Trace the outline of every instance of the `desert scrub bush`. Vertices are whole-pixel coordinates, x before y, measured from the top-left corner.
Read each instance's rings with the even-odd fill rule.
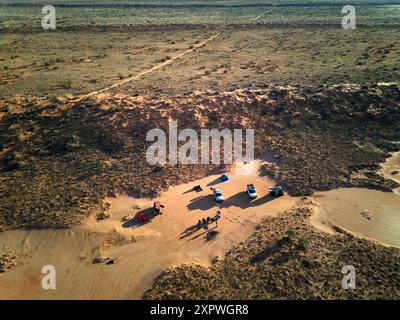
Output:
[[[285,238],[286,240],[290,241],[294,238],[295,234],[295,231],[293,229],[289,229],[286,231]]]
[[[0,256],[0,273],[2,273],[8,270],[9,270],[17,265],[16,261],[17,257],[13,255],[5,254],[4,254]]]
[[[72,79],[65,79],[60,83],[60,87],[64,89],[71,89],[72,87],[72,83],[73,83]]]
[[[298,249],[299,249],[303,251],[306,250],[309,244],[309,242],[306,238],[302,238],[299,240],[298,247],[297,245]]]
[[[22,142],[28,139],[29,135],[23,133],[19,133],[18,136],[18,141]]]
[[[72,62],[77,63],[83,62],[85,60],[82,56],[82,58],[78,58],[74,57],[70,60],[72,60]]]

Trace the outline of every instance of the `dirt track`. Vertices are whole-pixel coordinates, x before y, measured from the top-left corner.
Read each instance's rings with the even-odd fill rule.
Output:
[[[129,77],[121,81],[117,82],[112,85],[102,89],[95,91],[89,93],[84,95],[73,101],[74,104],[78,103],[86,99],[99,94],[106,92],[110,90],[121,86],[128,83],[136,80],[144,76],[162,68],[172,64],[175,61],[194,51],[199,48],[204,46],[211,41],[212,41],[219,37],[224,31],[226,27],[223,27],[219,32],[201,42],[197,44],[193,45],[193,47],[186,50],[174,56],[169,59],[139,73],[131,77]]]
[[[224,25],[217,33],[197,44],[194,44],[193,47],[186,50],[174,56],[169,59],[139,73],[133,76],[127,78],[121,81],[117,82],[112,85],[102,89],[94,91],[84,95],[73,101],[75,104],[80,102],[88,98],[108,91],[112,89],[116,88],[133,81],[137,80],[142,77],[155,71],[172,64],[175,61],[182,58],[186,55],[204,46],[208,43],[216,39],[221,36],[224,31],[229,25]],[[273,8],[249,20],[250,24],[257,20],[274,10]]]

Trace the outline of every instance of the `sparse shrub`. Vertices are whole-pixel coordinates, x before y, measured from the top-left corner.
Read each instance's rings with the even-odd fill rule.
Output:
[[[291,241],[295,235],[295,231],[293,229],[289,229],[286,231],[285,238],[286,239],[289,241]]]
[[[309,243],[307,239],[303,238],[302,237],[299,241],[298,246],[299,249],[303,251],[307,249],[308,245],[308,243]]]
[[[72,87],[72,79],[64,79],[60,85],[61,88],[66,89],[71,89]]]

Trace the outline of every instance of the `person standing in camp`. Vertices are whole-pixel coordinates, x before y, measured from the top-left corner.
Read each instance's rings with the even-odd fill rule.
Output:
[[[215,216],[215,219],[216,227],[218,227],[218,221],[221,217],[221,212],[222,211],[218,210]]]
[[[203,227],[206,231],[208,229],[207,222],[204,218],[202,220]]]

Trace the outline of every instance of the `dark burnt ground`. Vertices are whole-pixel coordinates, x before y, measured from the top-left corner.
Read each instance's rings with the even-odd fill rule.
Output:
[[[147,97],[143,100],[130,96],[112,96],[100,101],[85,101],[71,108],[56,100],[23,100],[1,101],[0,128],[0,226],[1,230],[17,228],[67,227],[77,223],[90,214],[104,210],[104,196],[125,192],[139,196],[154,195],[172,185],[190,181],[205,175],[211,170],[221,170],[211,165],[180,165],[152,166],[147,163],[145,156],[148,145],[145,140],[148,130],[158,127],[167,130],[168,118],[177,119],[179,128],[208,128],[254,128],[256,136],[256,153],[261,155],[268,151],[279,157],[279,166],[265,168],[265,173],[275,176],[291,195],[308,195],[317,190],[326,190],[339,187],[364,187],[389,191],[397,185],[374,172],[391,152],[399,148],[391,141],[400,141],[399,125],[400,121],[400,91],[398,86],[375,86],[366,87],[295,88],[281,87],[249,89],[238,93],[243,100],[236,99],[234,94],[216,92],[173,97],[167,100],[161,96]],[[362,171],[364,175],[351,176],[356,171]]]
[[[312,212],[312,202],[303,199],[303,203],[297,207],[276,217],[264,220],[247,240],[233,248],[224,259],[215,263],[209,268],[196,265],[182,265],[162,273],[154,282],[152,287],[144,295],[144,299],[316,299],[397,299],[400,293],[400,249],[383,247],[370,241],[355,237],[338,229],[339,235],[328,236],[318,231],[308,223],[308,219]],[[342,268],[348,265],[354,266],[356,271],[356,290],[346,290],[342,288]]]

